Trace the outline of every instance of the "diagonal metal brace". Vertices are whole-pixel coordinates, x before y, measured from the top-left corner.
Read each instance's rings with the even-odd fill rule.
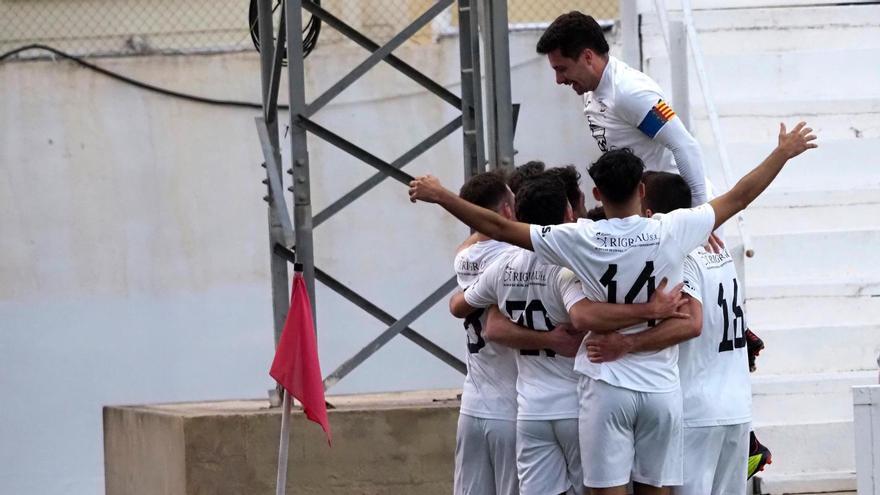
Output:
[[[388,174],[380,171],[373,175],[315,215],[312,224],[316,227],[384,181]],[[450,135],[462,125],[462,117],[459,116],[389,164],[394,168],[401,169],[423,153]]]
[[[404,43],[438,15],[452,4],[454,0],[439,0],[432,6],[380,48],[376,50],[366,59],[307,106],[306,115],[311,117],[323,107],[385,58],[394,50]]]
[[[405,315],[378,336],[352,357],[327,376],[324,381],[325,390],[333,386],[383,346],[415,320],[451,292],[457,285],[457,278],[453,276]]]
[[[270,77],[269,91],[266,104],[264,106],[264,117],[267,122],[275,122],[277,119],[278,103],[278,98],[281,76],[282,62],[286,52],[286,3],[282,2],[277,40],[273,45],[273,65]],[[271,32],[271,22],[269,28]],[[269,18],[271,21],[271,14]]]
[[[274,149],[271,142],[268,128],[265,121],[262,116],[255,118],[256,125],[259,138],[265,161],[269,188],[270,192],[269,199],[271,202],[271,209],[274,213],[278,222],[281,226],[284,243],[288,246],[293,246],[295,242],[294,232],[283,192],[283,181],[278,171],[281,165],[276,163]]]
[[[325,272],[316,267],[315,269],[316,279],[338,294],[389,326],[394,324],[398,321],[391,315],[358,294]],[[461,373],[466,375],[467,369],[465,363],[426,337],[407,326],[400,334]],[[273,252],[291,263],[296,263],[295,252],[277,243],[273,247]]]
[[[461,99],[453,93],[444,87],[394,55],[388,54],[383,60],[409,78],[456,108],[461,108]],[[302,8],[316,16],[322,21],[367,50],[374,52],[380,49],[380,45],[370,39],[343,21],[310,0],[302,0]]]
[[[388,163],[315,122],[305,117],[300,115],[296,122],[306,130],[323,139],[329,143],[344,151],[391,177],[406,185],[415,178],[414,177],[394,167]]]
[[[397,320],[394,317],[325,272],[317,268],[315,269],[316,279],[335,292],[388,326],[395,324]],[[447,351],[408,326],[400,332],[402,336],[408,339],[442,361],[463,374],[467,373],[466,364]]]

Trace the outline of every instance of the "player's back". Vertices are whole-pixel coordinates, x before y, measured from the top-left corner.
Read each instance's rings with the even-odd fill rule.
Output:
[[[679,345],[679,363],[684,409],[684,425],[691,427],[740,424],[751,420],[751,389],[748,371],[748,358],[744,333],[747,328],[741,304],[743,300],[743,288],[739,283],[732,257],[726,249],[717,254],[708,252],[701,247],[693,251],[685,261],[684,272],[685,292],[701,301],[703,320],[701,335]]]
[[[682,268],[685,256],[706,239],[714,224],[714,212],[708,204],[696,208],[676,210],[667,215],[656,215],[652,218],[634,216],[597,221],[581,220],[576,224],[533,228],[531,237],[534,248],[545,260],[570,268],[582,282],[584,294],[593,301],[617,303],[644,303],[648,300],[661,280],[667,277],[670,287],[682,281]],[[674,346],[658,351],[627,354],[617,361],[599,364],[589,362],[583,345],[576,358],[575,369],[583,374],[619,387],[648,392],[666,392],[678,388],[678,349]],[[648,322],[621,330],[624,334],[644,331],[656,322]]]
[[[662,144],[653,140],[658,131],[675,113],[663,102],[664,97],[658,84],[645,74],[629,66],[624,62],[611,56],[596,90],[584,94],[584,113],[593,136],[602,152],[614,149],[629,148],[643,160],[647,169],[677,173],[677,169],[671,152]]]
[[[516,384],[517,372],[514,351],[510,348],[486,341],[482,336],[486,321],[485,311],[478,311],[466,318],[464,324],[467,335],[467,350],[466,361],[468,372],[463,385],[461,408],[461,412],[475,417],[491,419],[516,419]],[[454,260],[454,267],[460,288],[465,291],[489,265],[512,247],[508,244],[491,240],[476,243],[459,251]]]
[[[583,298],[580,283],[571,271],[562,267],[541,262],[533,252],[521,249],[516,249],[495,262],[490,269],[499,307],[502,313],[521,326],[537,331],[548,331],[560,324],[569,322],[567,306]],[[533,420],[577,417],[578,404],[576,391],[578,376],[574,370],[574,358],[558,355],[550,349],[536,350],[519,350],[516,358],[518,369],[517,389],[518,419]]]

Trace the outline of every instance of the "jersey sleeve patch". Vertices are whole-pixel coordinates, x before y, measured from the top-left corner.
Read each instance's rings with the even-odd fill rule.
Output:
[[[659,100],[657,104],[647,113],[638,127],[639,130],[648,136],[653,139],[666,123],[675,116],[674,112],[663,100]]]

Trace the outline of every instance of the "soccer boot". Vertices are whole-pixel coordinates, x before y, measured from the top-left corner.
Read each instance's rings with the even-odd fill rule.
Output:
[[[747,480],[749,479],[757,473],[763,471],[765,467],[765,465],[772,464],[772,455],[769,449],[760,443],[756,437],[754,431],[750,431],[750,448],[748,462]]]
[[[765,346],[761,339],[748,328],[745,333],[745,337],[747,345],[749,368],[750,372],[754,372],[756,369],[755,361],[761,350],[763,350]]]

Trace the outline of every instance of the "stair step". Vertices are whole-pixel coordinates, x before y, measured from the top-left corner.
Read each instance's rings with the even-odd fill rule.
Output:
[[[772,451],[773,463],[767,469],[768,475],[789,475],[833,471],[843,472],[854,471],[855,467],[853,422],[847,421],[835,421],[789,424],[766,424],[756,421],[754,427],[758,440]]]
[[[848,99],[843,97],[836,99],[806,100],[782,100],[719,102],[715,105],[720,118],[720,128],[725,137],[736,136],[737,141],[745,142],[766,143],[770,146],[777,142],[780,121],[790,126],[802,120],[807,121],[819,137],[819,143],[829,140],[870,139],[880,138],[880,119],[875,118],[880,111],[880,98]],[[700,143],[710,143],[714,141],[705,111],[700,105],[692,108],[693,131]]]
[[[854,470],[846,470],[844,471],[820,471],[808,473],[792,474],[776,474],[769,472],[756,475],[755,493],[770,495],[795,494],[803,494],[807,495],[820,493],[824,495],[845,494],[855,495],[856,485],[856,474]],[[768,472],[775,467],[775,463],[768,468]]]
[[[875,160],[871,157],[880,157],[880,139],[855,139],[841,140],[825,139],[820,135],[821,142],[819,148],[804,153],[794,159],[786,165],[770,186],[765,194],[772,194],[777,190],[823,191],[828,189],[839,190],[861,189],[873,187],[879,189],[874,199],[875,204],[880,203],[880,159]],[[766,158],[776,144],[768,141],[759,143],[743,142],[729,142],[726,147],[729,157],[733,183],[749,172]],[[716,145],[703,146],[704,165],[716,189],[715,193],[719,194],[729,188],[720,172],[721,168]],[[880,212],[880,204],[877,204],[874,217],[880,217],[876,212]]]
[[[746,211],[746,213],[753,209],[766,208],[829,206],[864,205],[875,205],[880,202],[880,187],[859,187],[835,189],[831,188],[822,191],[810,190],[777,188],[758,197]]]
[[[880,297],[860,296],[834,296],[830,297],[795,297],[767,299],[750,297],[745,307],[749,325],[758,328],[782,328],[786,326],[811,325],[837,325],[841,323],[841,315],[846,315],[846,323],[856,325],[865,325],[880,322]]]
[[[803,423],[827,421],[851,421],[853,416],[852,387],[858,385],[876,384],[878,380],[878,370],[865,371],[787,375],[752,375],[753,417],[756,421],[773,424],[784,423]],[[758,360],[759,370],[765,361],[766,357],[763,352]]]
[[[746,273],[751,282],[758,284],[762,281],[774,281],[782,279],[795,280],[823,280],[827,283],[846,282],[862,278],[880,279],[880,252],[877,248],[880,244],[880,230],[855,230],[851,231],[830,231],[771,234],[752,236],[752,243],[756,253],[755,257],[746,259]]]
[[[842,324],[835,326],[822,325],[803,327],[789,327],[777,329],[757,327],[751,327],[765,343],[766,349],[760,353],[757,364],[759,374],[785,374],[877,370],[877,357],[880,352],[880,322],[871,324],[859,325]]]
[[[849,98],[880,98],[880,71],[876,70],[880,63],[880,47],[840,50],[812,49],[801,47],[798,51],[724,54],[705,54],[705,67],[716,103],[733,101],[740,102],[765,98],[767,94],[773,94],[774,101],[823,99],[828,97],[830,87],[836,95],[845,95]],[[644,61],[650,73],[657,74],[661,87],[671,87],[671,83],[664,77],[670,72],[660,68],[669,67],[670,59],[664,54]],[[702,94],[694,63],[689,65],[690,89],[691,105],[702,104]],[[821,71],[815,70],[815,60],[822,60],[826,63]],[[659,70],[652,69],[655,64]]]
[[[870,204],[800,206],[796,207],[763,207],[749,208],[744,214],[748,232],[753,236],[821,231],[836,232],[859,230],[880,230],[880,202]]]
[[[830,282],[825,279],[809,279],[783,278],[775,280],[766,280],[754,281],[747,277],[747,298],[770,299],[802,297],[880,296],[880,278],[859,277],[844,282],[838,281]]]
[[[769,52],[788,52],[812,48],[849,50],[853,47],[880,47],[880,5],[850,5],[843,7],[838,5],[777,8],[761,8],[710,10],[715,1],[694,2],[694,23],[705,55],[726,54],[761,54]],[[666,54],[657,14],[652,9],[642,15],[641,30],[644,54],[647,59]],[[680,12],[676,12],[678,1],[668,0],[669,19],[681,19]],[[735,0],[738,7],[744,7],[742,0]],[[790,0],[774,2],[777,6],[791,1]]]

